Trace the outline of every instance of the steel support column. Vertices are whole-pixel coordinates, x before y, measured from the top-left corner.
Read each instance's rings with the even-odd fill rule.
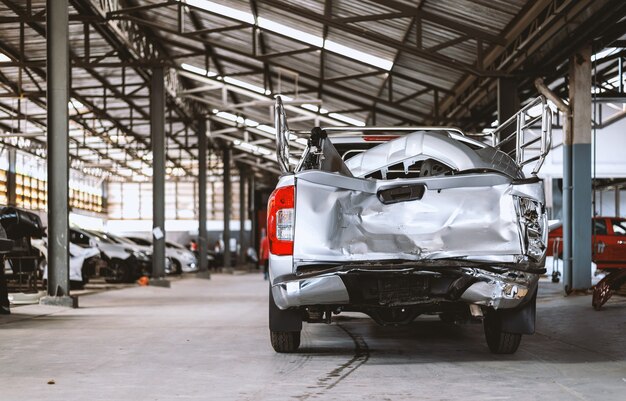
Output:
[[[7,202],[9,206],[17,206],[16,191],[16,148],[8,148],[8,160],[7,183]]]
[[[67,0],[48,0],[46,6],[47,24],[46,28],[47,50],[47,131],[48,194],[48,274],[47,297],[40,299],[42,304],[77,307],[77,299],[69,296],[69,271],[68,234],[69,230],[68,209],[69,159],[69,118],[68,113],[69,91],[69,21]]]
[[[165,105],[164,72],[163,67],[154,67],[152,71],[150,94],[150,117],[151,145],[153,157],[153,245],[151,285],[169,286],[169,282],[164,280],[165,272],[165,166],[166,148],[165,125]]]
[[[227,144],[222,147],[223,175],[223,225],[224,223],[223,234],[224,249],[223,256],[223,265],[228,268],[231,267],[230,236],[231,238],[230,227],[231,201],[232,201],[231,186],[231,171],[230,167],[231,151],[231,147]]]
[[[591,61],[592,47],[588,45],[576,52],[570,59],[570,70],[569,91],[572,116],[571,136],[566,135],[564,139],[564,188],[568,198],[564,200],[564,280],[565,292],[588,289],[591,285],[591,276],[590,269],[592,257],[592,202],[591,149],[591,111],[592,105],[591,100],[592,68]]]
[[[499,78],[497,82],[497,112],[498,124],[502,124],[519,110],[520,104],[517,88],[518,82],[515,80],[507,78]],[[503,150],[507,152],[515,148],[515,141],[511,141],[503,145]],[[512,125],[509,129],[505,130],[499,140],[503,139],[514,131],[515,127]]]
[[[239,247],[238,264],[242,266],[246,264],[246,260],[247,242],[245,238],[246,203],[246,180],[247,178],[246,169],[241,165],[238,166],[239,176],[239,239]]]
[[[250,171],[250,173],[248,176],[248,215],[251,221],[250,246],[254,249],[258,249],[257,244],[257,239],[256,235],[257,231],[256,212],[255,201],[255,178],[254,171]]]
[[[198,137],[198,159],[199,163],[198,182],[198,201],[199,205],[198,220],[199,227],[198,232],[199,258],[199,274],[209,277],[208,272],[207,250],[208,246],[207,229],[207,140],[207,124],[203,117],[199,120],[197,133]]]

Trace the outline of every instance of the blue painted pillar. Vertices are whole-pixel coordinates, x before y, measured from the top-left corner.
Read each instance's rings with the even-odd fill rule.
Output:
[[[592,71],[591,58],[592,50],[591,45],[587,45],[575,53],[570,60],[570,80],[569,84],[570,106],[572,115],[570,128],[564,131],[564,222],[563,226],[564,236],[564,281],[565,291],[589,289],[591,285],[592,231],[592,192],[591,149],[591,93]]]

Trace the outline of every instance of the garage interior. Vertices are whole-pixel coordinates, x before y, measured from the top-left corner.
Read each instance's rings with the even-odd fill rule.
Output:
[[[598,312],[592,306],[593,288],[612,272],[617,282],[626,280],[626,258],[604,270],[596,266],[603,249],[626,255],[626,241],[618,240],[614,251],[597,230],[597,220],[626,218],[626,100],[623,65],[626,58],[626,3],[612,0],[212,0],[0,0],[0,221],[27,220],[16,211],[30,211],[44,228],[39,235],[23,235],[0,245],[5,260],[0,279],[0,336],[1,346],[0,400],[169,399],[438,399],[622,399],[626,393],[626,286],[613,289]],[[276,154],[274,104],[280,94],[290,126],[288,168],[297,166],[314,127],[458,127],[470,138],[490,144],[493,130],[541,94],[547,97],[553,114],[550,150],[538,175],[543,181],[549,225],[562,228],[558,244],[551,243],[538,291],[536,333],[526,337],[516,355],[490,355],[479,324],[455,325],[426,314],[404,327],[380,326],[358,313],[341,314],[329,325],[304,325],[299,352],[276,355],[269,343],[267,325],[268,281],[264,280],[260,250],[267,228],[267,202],[282,173]],[[126,267],[113,267],[119,258],[95,244],[111,242],[135,259],[147,258],[149,274],[132,275]],[[100,255],[86,270],[88,256],[81,255],[78,284],[71,267],[77,257],[70,244],[83,240]],[[194,260],[187,265],[172,255],[190,247]]]

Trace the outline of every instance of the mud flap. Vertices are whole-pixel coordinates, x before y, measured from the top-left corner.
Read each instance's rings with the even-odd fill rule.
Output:
[[[296,309],[291,309],[281,310],[276,305],[272,293],[271,287],[270,285],[269,294],[269,327],[271,331],[280,332],[292,332],[301,331],[302,327],[302,314],[300,310]]]
[[[500,310],[499,315],[502,325],[502,331],[504,332],[516,334],[534,334],[535,330],[536,308],[537,288],[535,288],[533,297],[527,302],[521,306],[515,309],[506,310]]]

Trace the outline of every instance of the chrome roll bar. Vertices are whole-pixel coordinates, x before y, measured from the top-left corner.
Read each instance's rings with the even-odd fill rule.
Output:
[[[277,96],[275,102],[274,118],[276,141],[276,155],[280,170],[285,173],[290,171],[289,164],[289,138],[291,133],[288,127],[285,109],[282,101],[281,96]]]
[[[520,168],[531,163],[536,162],[531,173],[536,175],[544,163],[545,159],[551,148],[552,140],[552,111],[547,102],[545,96],[539,96],[530,102],[514,115],[501,124],[491,133],[492,137],[492,143],[495,148],[502,150],[504,145],[514,141],[515,145],[514,149],[507,152],[515,161]],[[540,142],[539,149],[534,148],[532,154],[527,156],[526,152],[530,146],[538,142]],[[530,115],[530,110],[540,105],[541,107],[541,113],[536,116]],[[538,136],[531,128],[540,121],[541,125],[541,132]],[[507,135],[501,139],[502,135]]]

